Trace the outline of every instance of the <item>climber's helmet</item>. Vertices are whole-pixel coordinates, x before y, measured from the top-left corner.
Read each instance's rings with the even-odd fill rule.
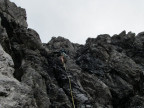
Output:
[[[61,49],[60,52],[61,56],[67,57],[69,55],[66,54],[66,50],[65,49]]]

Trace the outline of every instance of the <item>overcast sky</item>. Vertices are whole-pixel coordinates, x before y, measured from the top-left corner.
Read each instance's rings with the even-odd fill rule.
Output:
[[[119,34],[122,30],[131,31],[137,33],[144,31],[144,0],[10,0],[14,2],[19,6],[26,9],[27,13],[27,19],[29,27],[35,29],[39,34],[42,41],[46,43],[50,40],[52,36],[62,36],[69,39],[70,41],[78,43],[84,44],[87,38],[90,37],[95,37],[100,34],[111,34],[109,35]]]

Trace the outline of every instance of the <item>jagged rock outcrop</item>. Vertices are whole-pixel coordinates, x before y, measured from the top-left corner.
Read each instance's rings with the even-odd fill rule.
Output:
[[[69,40],[62,37],[54,37],[47,43],[43,44],[41,41],[37,32],[27,27],[26,17],[26,13],[24,9],[18,7],[13,3],[8,0],[0,0],[0,61],[0,108],[73,108],[73,104],[72,99],[70,86],[71,84],[74,103],[76,108],[144,108],[144,54],[144,32],[140,33],[136,36],[131,32],[127,33],[124,31],[118,35],[115,35],[111,37],[107,34],[100,35],[96,38],[88,38],[85,45],[81,45],[70,42]],[[64,49],[68,56],[65,64],[66,66],[66,71],[58,54],[61,49]]]

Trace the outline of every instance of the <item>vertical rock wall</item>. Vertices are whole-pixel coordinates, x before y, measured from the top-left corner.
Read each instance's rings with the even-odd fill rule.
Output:
[[[71,84],[75,107],[78,108],[144,108],[144,98],[143,94],[144,84],[144,62],[143,58],[144,48],[143,44],[144,42],[144,33],[139,33],[136,37],[135,34],[130,32],[126,34],[126,32],[124,31],[118,35],[110,36],[106,34],[100,35],[96,38],[91,38],[87,39],[86,44],[82,45],[72,43],[67,39],[60,37],[53,37],[49,43],[43,44],[41,41],[37,32],[27,27],[26,17],[26,13],[24,9],[18,7],[13,3],[8,0],[0,0],[0,18],[1,22],[0,29],[0,108],[73,108],[72,98],[71,93],[70,84]],[[60,58],[60,52],[63,48],[68,56],[67,56],[65,64],[67,69],[65,70]]]

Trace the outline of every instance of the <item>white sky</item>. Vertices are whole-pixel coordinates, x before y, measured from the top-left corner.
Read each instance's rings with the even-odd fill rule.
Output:
[[[62,36],[69,39],[70,41],[78,43],[84,44],[87,38],[90,37],[95,37],[100,34],[108,34],[112,35],[115,34],[119,34],[122,30],[131,31],[137,33],[144,31],[144,0],[9,0],[14,2],[19,6],[26,9],[27,13],[28,22],[29,28],[32,28],[36,30],[39,34],[42,41],[46,43],[50,40],[52,36]]]

